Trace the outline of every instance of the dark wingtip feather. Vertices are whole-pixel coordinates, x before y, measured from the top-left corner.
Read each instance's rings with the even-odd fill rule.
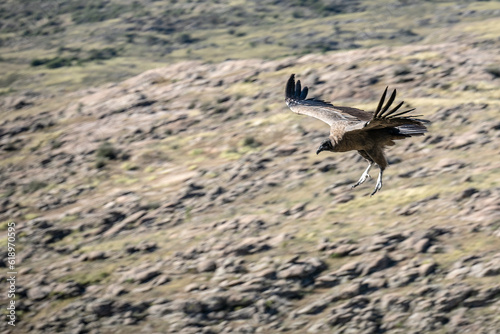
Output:
[[[292,74],[289,79],[286,86],[285,98],[286,100],[291,99],[302,100],[306,98],[308,93],[308,87],[306,87],[302,88],[300,80],[299,79],[296,83],[295,80],[295,76],[296,75]]]
[[[301,93],[301,83],[299,79],[296,83],[295,92],[295,97],[299,97]]]
[[[304,87],[300,95],[300,99],[302,100],[306,99],[308,92],[308,87],[306,87],[308,86]]]
[[[404,103],[404,101],[398,103],[395,107],[388,111],[394,101],[398,92],[394,89],[386,104],[384,105],[385,98],[389,87],[386,87],[383,93],[379,102],[376,110],[373,115],[372,120],[378,119],[387,121],[392,120],[396,120],[403,121],[413,126],[420,127],[426,131],[427,131],[425,127],[422,123],[428,123],[428,121],[426,120],[415,118],[422,115],[409,115],[415,108],[403,111],[398,111]]]
[[[293,97],[295,90],[295,74],[291,74],[290,79],[289,77],[286,87],[285,96],[286,100],[288,98],[293,98]]]
[[[383,117],[388,116],[383,114],[387,111],[394,101],[396,96],[396,90],[393,90],[393,91],[389,99],[386,104],[382,110],[380,114],[380,117]]]
[[[406,110],[398,113],[391,116],[390,118],[397,118],[410,112],[415,110],[415,108],[411,108],[413,109]],[[408,117],[414,117],[409,115]]]
[[[376,110],[374,116],[374,118],[378,117],[379,112],[380,112],[383,105],[388,88],[389,87],[386,87],[382,95]]]
[[[385,114],[386,119],[387,118],[392,118],[388,116],[390,116],[400,108],[404,103],[404,101],[401,102],[395,107],[391,110]]]

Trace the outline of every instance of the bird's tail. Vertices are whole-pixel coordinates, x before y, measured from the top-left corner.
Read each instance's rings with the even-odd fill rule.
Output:
[[[420,136],[424,135],[427,131],[427,127],[425,125],[421,124],[405,124],[394,128],[397,132],[396,131],[395,135],[402,135],[406,137],[416,136]]]

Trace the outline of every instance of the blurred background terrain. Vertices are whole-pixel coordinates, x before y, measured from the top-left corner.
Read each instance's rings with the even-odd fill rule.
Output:
[[[42,333],[332,333],[499,333],[500,323],[500,24],[500,1],[349,1],[337,0],[251,1],[6,1],[0,3],[0,241],[2,258],[6,258],[7,226],[13,220],[17,231],[17,328],[0,321],[1,331]],[[398,89],[398,98],[432,121],[427,136],[405,140],[386,151],[390,163],[381,192],[370,198],[374,180],[353,190],[349,189],[367,166],[355,153],[314,155],[316,148],[329,131],[323,122],[293,114],[284,104],[284,85],[292,72],[310,89],[310,96],[373,111],[385,86]],[[1,295],[6,296],[7,267],[0,261]]]

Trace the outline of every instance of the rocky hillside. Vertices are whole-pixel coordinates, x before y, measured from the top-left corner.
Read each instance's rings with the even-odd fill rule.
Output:
[[[265,0],[248,1],[222,0],[91,0],[84,2],[77,0],[53,1],[5,0],[0,3],[0,96],[28,90],[37,92],[44,91],[59,95],[91,86],[95,87],[107,82],[119,82],[150,69],[188,60],[216,63],[233,59],[258,59],[275,60],[283,57],[380,46],[400,46],[417,43],[441,43],[451,41],[494,42],[499,34],[498,18],[500,11],[499,1],[425,1],[395,0],[382,2],[374,0],[295,0],[287,1]]]
[[[213,65],[185,62],[154,70],[119,83],[57,97],[26,94],[4,99],[2,107],[9,112],[2,123],[2,240],[6,240],[7,221],[16,221],[19,272],[17,285],[19,318],[16,329],[32,332],[138,332],[227,333],[319,332],[413,333],[430,332],[490,332],[499,328],[500,286],[500,242],[499,81],[496,65],[500,60],[493,48],[448,43],[428,46],[384,47],[270,61],[229,61]],[[349,188],[366,166],[354,153],[314,155],[315,149],[328,130],[321,122],[288,112],[283,100],[284,83],[291,72],[311,86],[311,94],[371,109],[385,85],[399,89],[400,97],[432,121],[429,136],[404,141],[387,152],[390,163],[382,192],[369,198],[373,182],[353,190]]]
[[[478,23],[450,25],[447,29],[435,30],[449,37],[442,41],[437,33],[414,45],[370,46],[329,52],[266,59],[253,58],[209,63],[203,60],[179,61],[121,81],[76,90],[46,87],[22,91],[17,85],[0,99],[0,252],[6,260],[8,223],[16,223],[16,328],[1,320],[0,331],[11,333],[499,333],[500,323],[500,57],[500,34],[495,24],[484,28]],[[431,121],[428,135],[402,141],[386,151],[390,164],[384,175],[383,191],[370,198],[374,180],[350,190],[367,165],[356,153],[314,154],[329,128],[320,121],[291,113],[284,103],[284,85],[292,72],[311,90],[309,95],[372,111],[385,86],[398,89],[398,98]],[[0,261],[0,295],[7,296],[8,263]],[[1,307],[5,314],[9,300],[2,296]],[[461,9],[468,18],[478,14]]]

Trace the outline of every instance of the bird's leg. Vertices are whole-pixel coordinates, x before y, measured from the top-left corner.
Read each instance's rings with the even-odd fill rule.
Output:
[[[351,188],[354,188],[363,183],[368,179],[372,177],[369,175],[369,171],[370,171],[373,165],[373,162],[370,161],[368,166],[366,170],[363,173],[360,178]]]
[[[370,196],[372,196],[379,191],[382,187],[382,181],[383,171],[384,171],[381,167],[380,170],[377,180],[377,183],[374,190],[371,194]]]

